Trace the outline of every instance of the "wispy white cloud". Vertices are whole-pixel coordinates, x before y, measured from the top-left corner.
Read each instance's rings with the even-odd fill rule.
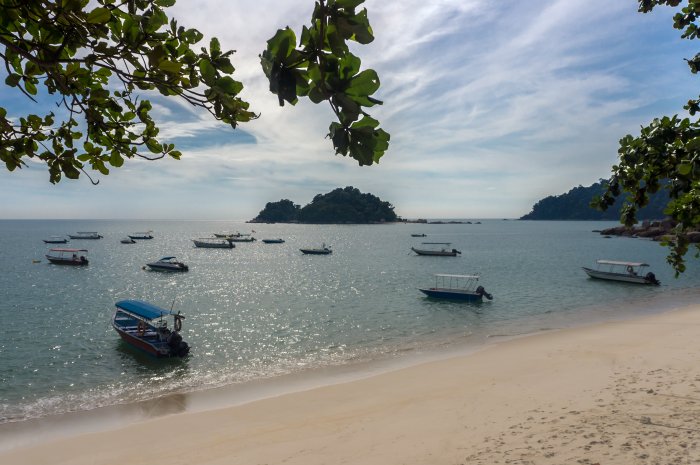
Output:
[[[334,155],[330,141],[324,138],[333,116],[328,107],[303,101],[294,107],[280,107],[260,69],[258,56],[277,29],[288,25],[298,32],[308,21],[314,4],[311,0],[270,1],[212,0],[189,2],[181,0],[169,12],[183,25],[200,29],[205,35],[202,45],[216,35],[224,48],[237,50],[233,58],[237,78],[246,85],[242,95],[261,116],[229,136],[231,129],[178,100],[153,98],[162,136],[183,144],[183,160],[129,161],[94,188],[85,182],[70,182],[64,187],[48,186],[46,173],[32,169],[19,174],[0,173],[0,194],[39,212],[44,207],[71,217],[69,201],[75,193],[89,191],[97,207],[79,204],[86,216],[104,216],[99,205],[121,188],[129,192],[115,208],[113,216],[220,218],[248,219],[267,202],[286,197],[304,205],[316,194],[350,184],[391,201],[403,216],[486,217],[511,217],[525,214],[536,200],[606,176],[615,160],[618,139],[660,114],[678,112],[686,99],[695,94],[695,84],[681,58],[695,54],[672,27],[669,9],[646,15],[637,14],[635,2],[611,2],[607,0],[545,0],[492,2],[487,0],[391,1],[368,0],[366,4],[376,39],[371,45],[354,48],[366,67],[377,69],[383,86],[377,96],[386,104],[368,110],[392,136],[390,151],[377,167],[360,167],[352,160]],[[12,217],[18,210],[0,206],[0,217]],[[175,196],[170,189],[175,183],[183,190]],[[151,192],[153,201],[137,202]]]

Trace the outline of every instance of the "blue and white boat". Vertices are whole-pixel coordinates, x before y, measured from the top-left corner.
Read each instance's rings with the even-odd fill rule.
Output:
[[[185,317],[178,312],[174,312],[140,300],[122,300],[117,303],[112,322],[113,327],[124,341],[134,347],[156,357],[185,357],[190,351],[189,345],[185,342],[180,334],[182,327],[182,321]],[[170,321],[172,327],[168,326]]]
[[[479,275],[435,274],[435,286],[428,288],[420,288],[418,289],[429,297],[470,301],[482,301],[484,296],[490,301],[494,297],[484,289],[483,286],[478,285]]]
[[[597,269],[581,267],[591,278],[615,281],[638,284],[644,284],[659,285],[660,283],[652,272],[646,272],[646,268],[650,265],[642,262],[633,262],[610,260],[597,260]]]

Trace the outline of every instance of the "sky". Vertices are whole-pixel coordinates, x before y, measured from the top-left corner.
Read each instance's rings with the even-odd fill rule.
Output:
[[[684,103],[697,95],[697,77],[691,74],[684,60],[698,51],[672,27],[673,8],[659,8],[650,14],[638,13],[636,0],[366,0],[365,5],[376,39],[369,45],[353,47],[353,52],[362,58],[362,67],[377,70],[382,86],[374,96],[385,103],[367,110],[391,136],[391,146],[378,165],[360,167],[355,160],[334,154],[331,141],[325,138],[334,116],[327,104],[314,105],[306,100],[282,107],[271,93],[257,58],[277,29],[289,26],[297,32],[311,19],[312,0],[181,0],[165,11],[182,25],[200,30],[204,35],[203,46],[216,36],[224,49],[234,49],[235,78],[246,86],[241,95],[261,117],[234,130],[175,98],[151,98],[162,136],[175,143],[183,153],[182,160],[130,160],[107,176],[96,174],[97,187],[84,177],[51,185],[46,166],[28,161],[29,166],[11,173],[0,169],[0,219],[29,218],[85,218],[250,220],[268,203],[287,198],[302,206],[337,187],[353,186],[391,203],[403,218],[516,218],[528,213],[538,200],[607,178],[617,159],[618,140],[627,134],[638,135],[640,127],[663,115],[683,114]],[[32,104],[9,88],[0,85],[0,103],[12,115],[51,111]]]

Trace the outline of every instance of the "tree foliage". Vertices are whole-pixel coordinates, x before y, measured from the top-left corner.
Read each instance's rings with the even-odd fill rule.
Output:
[[[694,117],[700,110],[700,99],[692,99],[683,107],[692,117],[666,116],[654,119],[648,126],[642,128],[639,136],[626,135],[620,142],[618,164],[612,167],[612,176],[604,193],[593,201],[593,205],[604,210],[612,206],[617,198],[627,192],[626,200],[621,212],[621,221],[628,226],[636,224],[639,209],[647,205],[651,195],[666,188],[670,199],[664,212],[677,222],[675,239],[664,244],[671,250],[667,260],[679,274],[685,270],[684,257],[688,251],[688,242],[686,234],[700,226],[700,121]],[[681,38],[693,40],[699,38],[698,19],[700,15],[700,0],[687,0],[687,5],[683,6],[673,17],[674,27],[682,31]],[[681,0],[638,0],[640,12],[646,13],[661,5],[679,7]],[[692,73],[696,75],[700,67],[700,53],[694,57],[686,60]]]
[[[350,186],[343,188],[338,188],[326,194],[316,195],[313,200],[302,208],[287,199],[276,202],[268,203],[253,221],[258,222],[289,222],[312,223],[348,223],[357,224],[387,222],[397,221],[398,219],[391,204],[369,193],[362,193],[356,188]]]
[[[538,201],[533,207],[531,212],[521,217],[522,220],[614,220],[619,219],[623,205],[623,198],[617,198],[612,206],[605,211],[599,210],[591,207],[590,202],[591,198],[602,195],[607,185],[607,181],[602,180],[587,187],[578,186],[563,194],[555,196],[549,196]],[[663,212],[669,200],[666,190],[662,190],[650,196],[649,203],[638,211],[637,219],[662,219],[666,216]]]
[[[362,165],[377,163],[389,146],[390,135],[379,127],[379,123],[362,109],[383,103],[371,96],[379,89],[380,82],[376,72],[371,69],[360,71],[361,60],[350,52],[347,42],[352,41],[366,45],[374,39],[365,8],[357,13],[356,9],[365,0],[321,0],[316,2],[310,27],[304,26],[301,33],[298,48],[296,34],[289,28],[281,29],[269,40],[267,49],[260,55],[262,66],[270,82],[270,91],[278,95],[280,106],[286,101],[294,105],[300,96],[306,96],[314,103],[328,101],[339,121],[330,124],[328,137],[332,140],[336,154],[350,155]]]
[[[159,131],[151,115],[152,105],[140,95],[146,91],[156,91],[165,96],[178,96],[193,105],[204,108],[216,118],[234,127],[255,117],[247,103],[238,97],[243,85],[230,77],[234,70],[230,60],[232,51],[222,51],[218,39],[212,39],[208,48],[203,47],[197,52],[192,47],[204,37],[199,31],[182,27],[174,20],[169,20],[164,11],[175,0],[99,0],[89,5],[88,0],[65,0],[54,2],[39,0],[0,0],[0,44],[5,47],[0,56],[4,62],[7,76],[4,82],[32,100],[41,92],[56,97],[59,117],[53,111],[43,115],[31,114],[13,119],[5,108],[0,108],[0,158],[10,171],[25,165],[25,158],[36,158],[47,163],[52,184],[60,181],[61,177],[76,178],[88,167],[103,174],[109,174],[108,166],[121,167],[125,158],[139,157],[155,159],[167,156],[179,158],[181,154],[174,147],[159,138]]]
[[[56,102],[56,109],[44,114],[15,115],[6,107],[0,107],[0,159],[11,172],[26,165],[28,158],[47,164],[52,184],[65,177],[75,179],[90,169],[106,175],[111,167],[121,167],[126,158],[140,157],[151,160],[167,156],[178,159],[182,154],[159,135],[148,94],[175,96],[194,106],[205,109],[215,118],[233,127],[258,117],[239,96],[244,85],[233,78],[232,50],[223,50],[218,40],[212,37],[207,47],[194,48],[204,37],[198,30],[185,28],[164,13],[176,0],[0,0],[0,48],[0,58],[4,64],[5,84],[40,105],[47,98]],[[270,77],[271,89],[285,89],[282,95],[291,102],[296,100],[287,89],[288,79],[275,73],[299,77],[298,69],[304,66],[308,91],[295,94],[307,95],[314,101],[327,97],[343,117],[340,126],[332,134],[336,149],[367,164],[378,160],[388,144],[388,134],[376,128],[376,121],[363,114],[363,119],[351,118],[358,106],[379,103],[369,97],[380,85],[372,70],[358,73],[359,59],[343,51],[345,40],[370,41],[371,33],[365,10],[356,14],[354,8],[365,0],[317,2],[313,18],[314,26],[305,30],[301,42],[309,44],[323,38],[322,44],[298,53],[307,57],[298,64],[289,62],[290,44],[278,33],[279,40],[271,39],[273,72],[263,58],[263,67]],[[331,43],[333,52],[325,51]]]

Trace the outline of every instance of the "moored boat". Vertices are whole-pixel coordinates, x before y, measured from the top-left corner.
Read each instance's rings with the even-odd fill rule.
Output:
[[[609,260],[597,260],[597,269],[581,267],[591,278],[639,284],[644,284],[659,285],[660,283],[652,272],[644,272],[649,265],[642,262],[632,262]]]
[[[485,290],[482,286],[478,285],[479,275],[435,274],[435,286],[428,288],[420,288],[418,289],[429,297],[470,301],[482,301],[484,297],[492,301],[492,295]]]
[[[411,234],[411,237],[426,237],[426,234],[422,233],[420,234]]]
[[[192,239],[195,247],[200,248],[233,248],[236,246],[230,240],[221,238],[201,238],[197,239]]]
[[[115,304],[116,308],[112,320],[112,325],[123,340],[132,346],[156,357],[184,357],[190,352],[190,347],[182,338],[180,334],[182,327],[182,321],[186,318],[179,312],[175,313],[144,301],[136,300],[122,300]],[[172,330],[168,325],[170,320],[172,324]]]
[[[123,244],[132,244],[136,243],[136,241],[129,237],[127,237],[122,239],[119,241]]]
[[[59,236],[51,236],[51,237],[47,239],[43,239],[43,242],[47,244],[65,244],[69,241],[65,237]]]
[[[155,262],[149,263],[146,264],[146,267],[151,270],[158,271],[165,271],[184,272],[189,270],[188,266],[182,262],[176,261],[176,257],[172,256],[168,256],[162,258]]]
[[[321,248],[301,248],[300,250],[303,254],[322,255],[327,255],[332,253],[330,246],[326,246],[325,242]]]
[[[87,258],[88,250],[82,249],[52,248],[45,256],[50,263],[59,265],[82,266],[90,264]]]
[[[282,239],[280,238],[276,239],[262,239],[262,242],[268,244],[273,244],[282,243],[286,242]]]
[[[462,253],[458,250],[453,248],[449,250],[450,243],[432,242],[424,242],[423,244],[441,245],[442,247],[438,249],[418,249],[414,247],[410,247],[412,251],[419,255],[430,256],[450,256],[454,257]]]
[[[133,240],[146,240],[153,239],[152,231],[149,231],[145,232],[138,232],[128,235],[129,238]]]
[[[89,239],[94,240],[103,238],[104,237],[96,232],[76,232],[78,233],[71,235],[70,233],[68,238],[73,239]]]

